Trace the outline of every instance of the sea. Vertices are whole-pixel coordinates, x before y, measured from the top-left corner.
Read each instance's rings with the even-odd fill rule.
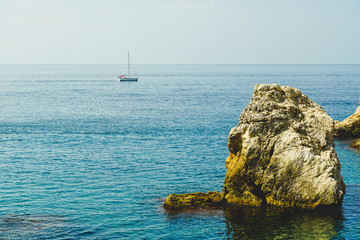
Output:
[[[127,65],[0,65],[0,239],[360,239],[360,152],[348,147],[350,140],[335,141],[335,147],[342,166],[341,170],[347,189],[341,210],[333,212],[299,212],[245,207],[234,210],[224,209],[198,210],[171,212],[164,210],[163,203],[167,194],[176,193],[222,191],[226,170],[225,161],[229,153],[227,146],[229,130],[237,125],[239,116],[249,102],[256,83],[275,83],[297,88],[321,106],[335,120],[342,120],[354,113],[359,104],[360,88],[360,65],[135,65],[139,82],[117,82],[117,76],[127,72]]]

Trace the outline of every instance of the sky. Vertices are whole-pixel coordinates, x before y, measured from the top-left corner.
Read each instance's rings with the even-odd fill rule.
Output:
[[[145,0],[0,0],[0,64],[126,64],[128,50],[131,54],[134,64],[360,64],[360,0]]]

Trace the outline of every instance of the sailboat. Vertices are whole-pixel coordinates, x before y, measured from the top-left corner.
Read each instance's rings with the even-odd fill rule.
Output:
[[[121,81],[138,81],[138,78],[136,77],[131,77],[130,72],[130,59],[129,50],[128,53],[128,74],[127,76],[123,75],[119,76],[118,79],[119,83]]]

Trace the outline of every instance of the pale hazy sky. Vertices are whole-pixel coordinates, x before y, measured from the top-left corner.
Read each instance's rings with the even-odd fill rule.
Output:
[[[319,64],[324,63],[337,64],[360,63],[360,0],[0,0],[0,64],[14,63],[27,64],[39,63],[50,64],[62,63],[105,64],[117,64],[126,63],[126,53],[129,49],[136,64],[262,64]]]

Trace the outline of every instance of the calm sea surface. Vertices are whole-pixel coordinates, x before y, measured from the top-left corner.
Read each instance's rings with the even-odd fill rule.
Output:
[[[342,165],[342,174],[347,185],[347,191],[341,212],[331,213],[295,213],[247,208],[230,211],[222,210],[169,213],[162,208],[163,199],[170,193],[221,191],[226,172],[225,161],[228,154],[227,139],[230,129],[237,125],[239,115],[249,102],[255,85],[259,83],[276,83],[298,88],[325,109],[336,120],[342,120],[352,114],[358,105],[360,93],[360,65],[136,65],[139,81],[131,83],[116,82],[117,75],[126,72],[126,65],[0,65],[0,239],[274,239],[360,239],[360,152],[349,148],[346,141],[336,141],[336,149]]]

